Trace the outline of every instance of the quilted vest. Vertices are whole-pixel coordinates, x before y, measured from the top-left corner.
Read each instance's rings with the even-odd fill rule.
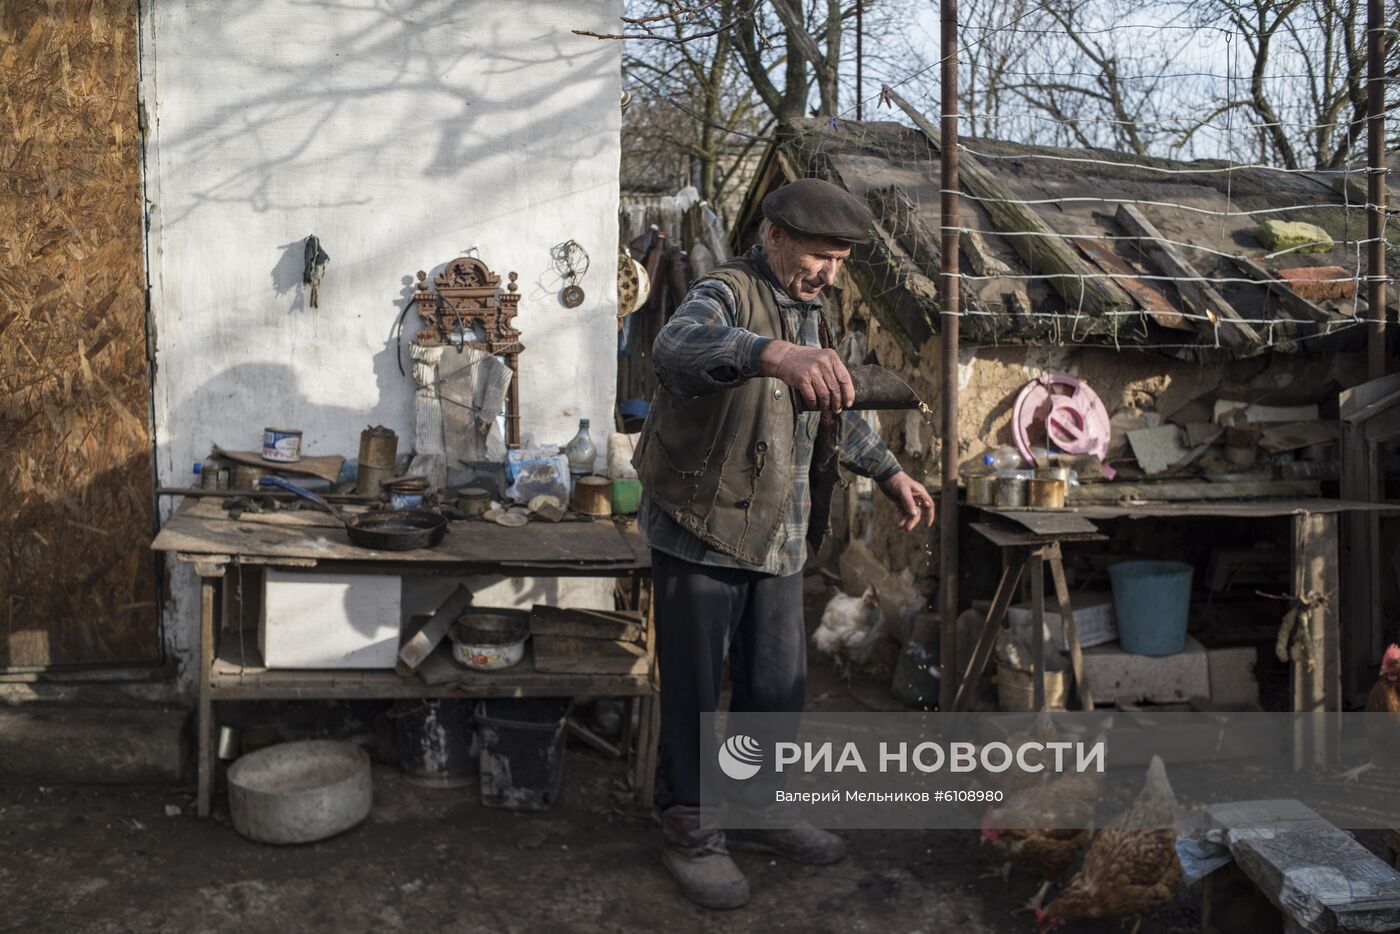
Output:
[[[680,399],[658,386],[633,459],[645,492],[682,527],[715,550],[753,564],[763,564],[774,545],[792,499],[797,416],[796,393],[777,378],[757,377],[695,399]],[[741,256],[716,268],[706,278],[723,281],[736,297],[735,325],[766,337],[786,339],[782,315],[772,290],[752,263]],[[836,480],[836,418],[824,414],[812,461],[812,509],[807,540],[818,549],[829,530],[830,503]],[[820,329],[823,345],[829,344],[824,323]]]

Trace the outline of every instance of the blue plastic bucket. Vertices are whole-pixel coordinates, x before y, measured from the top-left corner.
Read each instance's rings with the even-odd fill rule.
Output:
[[[1193,572],[1192,565],[1177,561],[1135,560],[1117,563],[1109,568],[1120,643],[1125,651],[1135,654],[1161,656],[1179,653],[1185,649]]]

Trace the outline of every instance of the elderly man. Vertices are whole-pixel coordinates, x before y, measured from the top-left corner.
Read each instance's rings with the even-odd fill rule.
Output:
[[[700,812],[700,714],[718,709],[724,663],[728,657],[734,711],[801,712],[805,702],[806,644],[802,602],[802,573],[808,540],[817,548],[826,535],[837,464],[876,481],[899,508],[904,529],[934,522],[934,502],[924,487],[909,477],[866,422],[848,410],[855,400],[850,376],[831,346],[819,299],[856,243],[867,239],[873,219],[864,204],[843,189],[823,181],[804,178],[765,197],[760,245],[697,282],[655,341],[652,360],[660,381],[634,460],[644,488],[638,524],[652,551],[661,689],[661,764],[656,800],[663,822],[663,861],[690,899],[709,908],[734,908],[748,901],[748,884],[726,848],[753,848],[806,863],[829,864],[845,856],[843,840],[803,822],[785,830],[720,832],[704,827]]]

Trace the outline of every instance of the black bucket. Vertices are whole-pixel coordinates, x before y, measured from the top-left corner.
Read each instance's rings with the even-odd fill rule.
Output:
[[[460,787],[470,783],[476,776],[479,745],[474,722],[472,701],[463,699],[399,701],[391,715],[395,719],[401,771],[407,781],[424,786],[443,788]]]
[[[476,721],[480,734],[480,781],[482,803],[486,806],[527,811],[545,810],[557,799],[561,784],[566,723],[573,703],[571,698],[484,699],[477,707]]]

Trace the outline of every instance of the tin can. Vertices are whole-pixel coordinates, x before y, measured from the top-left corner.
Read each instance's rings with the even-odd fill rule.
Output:
[[[995,505],[1005,507],[1025,507],[1027,500],[1027,492],[1028,480],[1018,477],[1004,477],[996,479],[995,496]]]
[[[459,492],[457,503],[458,510],[469,517],[478,517],[483,515],[490,507],[491,498],[487,491],[479,488],[466,488]]]
[[[200,487],[207,490],[228,490],[230,483],[230,474],[228,465],[220,459],[208,458],[200,466]]]
[[[301,459],[302,430],[269,427],[264,429],[262,456],[264,460],[285,463],[294,463]]]
[[[1068,485],[1070,478],[1070,467],[1062,465],[1056,465],[1037,468],[1034,475],[1037,479],[1058,480]]]
[[[391,508],[395,510],[413,510],[422,508],[425,496],[421,493],[408,493],[392,492],[390,496]]]
[[[395,477],[395,465],[397,454],[397,436],[393,431],[383,426],[373,426],[362,431],[360,443],[355,490],[358,495],[380,496],[382,482]]]
[[[255,491],[259,489],[259,482],[262,477],[267,475],[268,471],[262,468],[243,464],[234,464],[232,478],[232,489],[240,491]]]
[[[1059,479],[1043,478],[1037,478],[1028,481],[1028,499],[1030,507],[1049,509],[1064,509],[1066,496],[1066,484]]]
[[[966,503],[973,505],[989,505],[994,503],[997,478],[990,474],[978,474],[966,477]]]

